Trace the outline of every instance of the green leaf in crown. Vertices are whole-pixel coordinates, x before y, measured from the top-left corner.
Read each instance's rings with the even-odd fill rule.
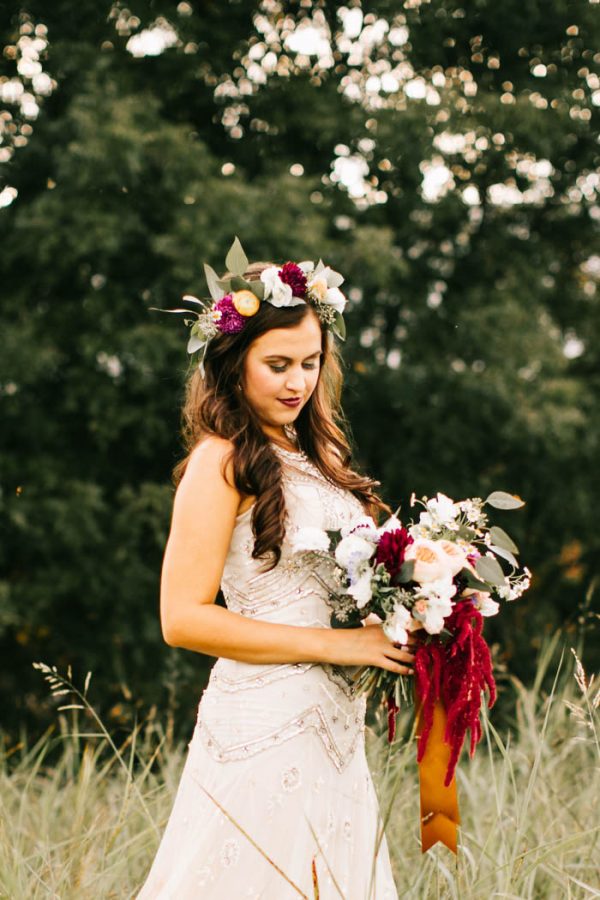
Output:
[[[236,236],[226,256],[226,263],[227,269],[235,275],[243,276],[249,265],[247,257],[237,236]]]

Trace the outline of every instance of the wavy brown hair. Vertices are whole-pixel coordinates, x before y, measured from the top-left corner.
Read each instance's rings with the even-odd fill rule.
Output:
[[[274,559],[267,571],[275,567],[281,558],[281,544],[285,535],[285,503],[280,460],[252,407],[238,388],[243,374],[244,359],[253,341],[270,329],[295,327],[308,315],[317,315],[309,303],[279,308],[268,302],[261,302],[257,313],[247,319],[244,329],[236,334],[217,334],[208,344],[204,361],[205,379],[196,366],[186,382],[182,419],[182,436],[186,454],[173,469],[172,481],[177,486],[183,476],[192,451],[206,435],[213,434],[230,440],[234,446],[224,463],[224,469],[232,459],[235,485],[242,494],[256,496],[251,519],[255,541],[251,557],[261,559],[270,556]],[[338,486],[352,492],[360,501],[366,514],[378,521],[380,512],[391,513],[391,508],[381,500],[374,489],[381,483],[351,469],[352,455],[349,437],[349,427],[341,408],[343,376],[339,354],[332,334],[321,325],[322,353],[319,375],[314,391],[294,422],[300,449],[304,451],[325,477]],[[243,273],[247,281],[258,280],[261,272],[273,263],[255,262]]]

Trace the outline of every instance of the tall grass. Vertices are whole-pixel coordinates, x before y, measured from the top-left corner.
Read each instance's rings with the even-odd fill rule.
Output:
[[[457,775],[462,822],[458,857],[438,845],[423,857],[420,851],[418,825],[418,785],[409,711],[400,715],[398,738],[390,748],[384,733],[383,713],[378,713],[366,736],[368,756],[379,794],[400,897],[412,898],[457,898],[600,898],[599,859],[600,750],[597,721],[600,693],[593,677],[587,677],[573,652],[559,650],[556,637],[541,653],[536,680],[528,687],[507,675],[503,689],[514,693],[513,715],[500,726],[484,717],[484,738],[473,761],[463,756]],[[11,900],[133,898],[148,870],[171,807],[187,747],[176,745],[156,720],[132,727],[127,740],[118,747],[87,697],[89,677],[81,690],[50,667],[41,667],[54,694],[66,698],[57,716],[58,727],[29,747],[25,738],[15,747],[2,750],[0,758],[0,896]]]

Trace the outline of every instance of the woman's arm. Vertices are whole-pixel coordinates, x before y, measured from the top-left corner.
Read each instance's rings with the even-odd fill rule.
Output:
[[[241,497],[234,485],[232,463],[223,464],[232,447],[231,441],[210,435],[193,452],[175,495],[170,532],[164,556],[161,579],[161,623],[164,640],[170,645],[210,655],[254,663],[328,662],[347,665],[370,664],[404,672],[405,668],[397,663],[412,661],[412,655],[394,647],[378,625],[347,629],[317,628],[280,624],[248,619],[215,603]]]

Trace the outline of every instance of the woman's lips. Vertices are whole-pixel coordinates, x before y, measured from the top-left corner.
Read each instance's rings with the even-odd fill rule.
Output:
[[[292,399],[288,400],[285,400],[278,398],[279,402],[280,402],[287,406],[292,408],[296,407],[300,404],[301,400],[301,398]]]

